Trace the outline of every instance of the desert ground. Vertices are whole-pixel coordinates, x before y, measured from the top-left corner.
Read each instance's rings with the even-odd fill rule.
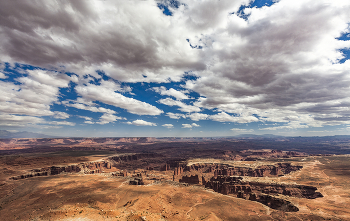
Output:
[[[236,141],[231,143],[218,143],[185,141],[179,143],[149,140],[126,142],[104,145],[93,144],[84,146],[80,143],[73,145],[46,144],[35,150],[37,140],[29,145],[22,145],[21,151],[7,152],[12,149],[7,146],[0,158],[0,220],[156,220],[350,220],[350,155],[321,154],[317,155],[301,152],[267,149],[250,149],[235,145]],[[11,145],[15,147],[17,141],[13,141]]]

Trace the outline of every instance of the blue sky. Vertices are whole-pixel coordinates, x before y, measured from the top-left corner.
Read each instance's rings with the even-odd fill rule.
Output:
[[[349,14],[350,4],[343,1],[309,0],[252,1],[246,0],[216,2],[207,0],[189,1],[108,1],[68,2],[63,3],[18,1],[0,4],[0,11],[4,19],[0,26],[0,129],[15,131],[28,131],[60,136],[157,136],[232,136],[240,134],[271,134],[293,136],[316,136],[342,134],[350,134],[350,43]]]

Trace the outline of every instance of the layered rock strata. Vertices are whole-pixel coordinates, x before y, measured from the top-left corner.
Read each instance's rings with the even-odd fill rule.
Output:
[[[319,197],[323,197],[321,193],[315,191],[318,189],[316,187],[301,185],[293,185],[273,184],[257,182],[246,182],[242,181],[242,177],[227,176],[219,175],[220,176],[210,178],[210,181],[206,182],[205,187],[212,189],[216,192],[226,195],[230,195],[236,197],[259,202],[270,207],[271,208],[289,212],[295,212],[300,210],[290,202],[284,199],[276,197],[274,196],[281,195],[296,197],[301,198],[314,199]]]
[[[110,162],[106,161],[98,161],[94,162],[87,162],[73,165],[59,166],[54,166],[38,169],[31,170],[29,173],[9,178],[15,180],[22,179],[39,176],[44,176],[57,175],[63,173],[76,173],[81,172],[86,174],[90,174],[101,173],[105,171],[106,170],[112,169],[112,165]]]
[[[275,165],[263,165],[256,168],[242,167],[236,167],[228,165],[216,164],[194,164],[190,166],[186,166],[183,170],[184,172],[189,171],[189,172],[194,171],[198,171],[204,173],[210,173],[214,172],[214,176],[222,175],[229,176],[247,176],[254,177],[277,176],[282,176],[301,169],[303,166],[294,166],[289,163],[279,163]],[[176,175],[179,175],[178,171]]]

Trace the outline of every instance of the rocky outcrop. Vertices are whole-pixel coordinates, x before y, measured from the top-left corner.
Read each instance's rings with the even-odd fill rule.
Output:
[[[49,175],[48,171],[42,171],[44,172],[40,172],[30,173],[14,177],[9,178],[15,180],[16,180],[28,178],[32,177],[43,176],[47,176]]]
[[[178,181],[182,183],[195,184],[199,184],[200,182],[198,175],[192,175],[194,176],[190,175],[192,176],[184,176]]]
[[[144,183],[142,177],[141,178],[137,177],[135,178],[133,178],[133,179],[129,181],[129,185],[144,185]]]
[[[111,163],[106,161],[100,161],[96,162],[91,162],[85,163],[81,165],[83,171],[87,174],[101,173],[105,170],[103,169],[111,169]]]
[[[114,176],[125,177],[127,176],[127,172],[125,171],[118,171],[111,174]]]
[[[26,174],[13,177],[9,178],[15,180],[39,176],[44,176],[57,175],[63,173],[75,173],[82,172],[86,174],[91,174],[100,173],[104,172],[104,170],[112,168],[112,164],[110,162],[106,161],[97,161],[93,162],[87,162],[73,165],[61,166],[53,166],[45,168],[37,169],[35,169]]]
[[[242,181],[242,177],[229,176],[225,176],[219,175],[218,177],[214,177],[210,179],[211,180],[206,182],[205,187],[212,189],[217,192],[227,195],[231,194],[236,195],[240,192],[247,193],[255,192],[256,193],[262,193],[272,195],[278,195],[278,194],[295,197],[302,198],[314,199],[319,197],[323,197],[321,193],[316,192],[317,188],[312,186],[300,185],[292,185],[276,184],[257,182],[246,182]]]
[[[179,175],[183,173],[183,168],[181,167],[176,167],[174,170],[174,176],[175,176]]]
[[[256,182],[244,182],[242,177],[218,175],[217,177],[213,177],[205,183],[205,187],[212,189],[216,192],[226,195],[231,195],[237,197],[260,202],[272,208],[290,212],[293,211],[298,211],[298,208],[291,204],[290,202],[283,199],[272,196],[270,195],[283,195],[301,198],[314,199],[319,197],[323,197],[321,193],[315,191],[318,189],[316,187],[301,185],[291,185],[275,184]]]
[[[317,188],[312,186],[302,185],[289,185],[277,184],[273,184],[254,182],[250,182],[248,183],[251,187],[252,191],[256,191],[261,192],[266,194],[275,195],[279,194],[289,196],[300,198],[314,199],[316,198],[323,197],[323,196],[320,192],[316,192]]]
[[[229,176],[247,176],[254,177],[277,176],[282,176],[301,169],[303,166],[295,166],[288,163],[279,163],[275,165],[266,165],[260,166],[256,168],[242,167],[236,167],[228,165],[216,164],[195,164],[185,167],[182,171],[197,171],[203,173],[210,173],[214,172],[214,176],[216,177],[220,175]]]
[[[170,170],[170,165],[166,163],[165,165],[160,168],[160,171],[166,171]]]
[[[290,202],[284,199],[274,197],[269,195],[261,194],[255,195],[257,194],[251,193],[253,194],[249,194],[249,198],[248,199],[252,201],[256,201],[268,206],[273,209],[280,210],[286,212],[295,212],[299,211],[298,207],[297,207]]]
[[[143,178],[141,173],[137,173],[132,175],[134,177],[129,181],[129,185],[144,185],[144,183]]]

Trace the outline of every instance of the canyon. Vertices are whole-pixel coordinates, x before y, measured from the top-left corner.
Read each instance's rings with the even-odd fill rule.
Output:
[[[278,220],[294,219],[319,220],[337,217],[342,220],[347,220],[346,192],[350,194],[347,185],[346,172],[339,173],[334,171],[347,171],[346,167],[347,157],[327,154],[319,155],[310,154],[293,150],[255,149],[244,148],[234,142],[229,145],[225,142],[211,141],[183,141],[155,142],[156,139],[115,139],[125,145],[119,148],[103,147],[94,144],[86,147],[80,146],[82,142],[93,144],[97,139],[79,139],[77,146],[59,146],[54,152],[44,151],[40,146],[36,149],[32,139],[30,148],[20,149],[5,150],[0,158],[1,169],[0,174],[0,215],[8,220],[52,220],[83,217],[94,220],[231,220],[239,219]],[[340,190],[344,195],[338,195],[338,201],[334,203],[332,194]],[[44,150],[54,149],[55,145],[48,147],[46,142]],[[111,142],[111,139],[99,139],[99,142]],[[76,213],[72,208],[83,212]],[[27,201],[21,201],[27,197]],[[25,210],[19,209],[24,206]]]

